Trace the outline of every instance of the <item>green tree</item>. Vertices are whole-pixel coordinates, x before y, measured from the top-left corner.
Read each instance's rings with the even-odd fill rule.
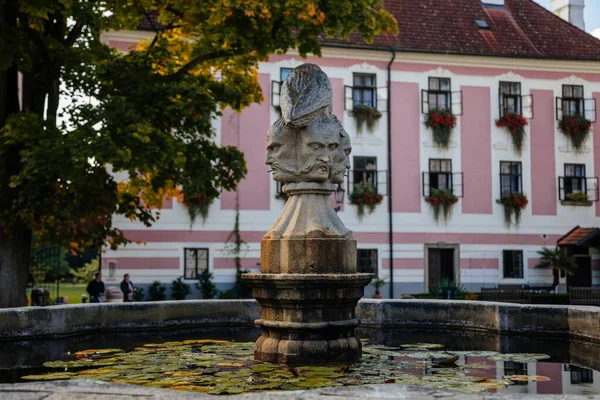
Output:
[[[52,269],[52,267],[42,262],[37,263],[29,266],[29,271],[36,285],[40,285],[44,282],[47,275]]]
[[[380,7],[382,0],[212,0],[196,1],[174,0],[0,0],[0,307],[23,306],[32,231],[43,241],[66,244],[71,250],[98,249],[106,241],[113,248],[128,242],[120,230],[112,225],[114,214],[150,225],[158,218],[164,196],[174,196],[189,204],[199,198],[210,204],[222,190],[232,191],[247,172],[242,152],[232,147],[219,147],[213,140],[211,121],[225,106],[237,110],[263,99],[258,81],[258,63],[267,60],[269,55],[295,48],[303,56],[310,52],[320,56],[320,38],[323,34],[344,37],[358,31],[368,42],[378,33],[397,30],[393,17]],[[153,24],[154,36],[125,55],[99,40],[105,30],[135,30],[144,17]],[[70,103],[59,108],[60,98],[70,98]]]
[[[559,284],[559,274],[563,276],[567,275],[573,275],[577,266],[576,261],[574,257],[568,253],[567,249],[556,247],[552,249],[545,247],[542,250],[537,252],[540,257],[539,262],[536,266],[536,268],[553,268],[553,287],[556,288]]]
[[[95,259],[80,268],[76,269],[70,268],[69,270],[70,274],[74,276],[77,280],[77,282],[82,283],[87,283],[94,279],[96,273],[99,272],[99,260]]]

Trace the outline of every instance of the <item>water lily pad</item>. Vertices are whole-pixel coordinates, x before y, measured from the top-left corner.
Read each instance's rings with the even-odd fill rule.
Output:
[[[99,354],[104,354],[119,353],[124,351],[121,349],[90,349],[88,350],[84,350],[76,352],[75,354],[84,354],[88,355]]]
[[[79,374],[86,375],[93,375],[104,374],[104,373],[117,371],[116,369],[109,366],[110,367],[104,367],[86,370],[85,370],[78,372]]]
[[[495,369],[496,367],[495,363],[491,364],[493,363],[485,364],[487,363],[469,363],[471,364],[466,364],[462,366],[466,369]]]
[[[93,360],[80,360],[76,361],[49,361],[44,363],[43,365],[44,367],[53,368],[70,368],[87,367],[93,364]]]
[[[540,376],[534,375],[530,376],[526,375],[511,375],[509,376],[505,376],[504,378],[514,382],[520,382],[535,381],[540,382],[549,381],[552,379],[551,378],[544,376]]]
[[[491,356],[487,357],[488,359],[496,361],[510,361],[524,363],[534,363],[538,361],[550,358],[550,356],[545,354],[525,353],[516,353],[512,354],[498,354]]]
[[[445,347],[443,344],[423,343],[412,343],[410,344],[403,344],[400,346],[406,350],[413,349],[426,350],[433,349],[437,349]]]
[[[448,352],[438,351],[430,351],[428,352],[412,352],[405,355],[411,358],[422,359],[424,359],[445,360],[455,356],[456,355]]]
[[[72,372],[55,372],[57,373],[52,373],[36,375],[29,375],[21,377],[21,379],[28,380],[44,381],[51,380],[60,380],[73,378],[72,377],[76,374]]]
[[[245,364],[239,363],[220,363],[215,366],[220,367],[241,367],[245,366]]]

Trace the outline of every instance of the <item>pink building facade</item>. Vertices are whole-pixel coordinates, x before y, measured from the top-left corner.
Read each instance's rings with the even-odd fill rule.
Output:
[[[288,70],[306,62],[317,63],[331,79],[334,92],[333,110],[351,136],[353,148],[345,198],[338,215],[353,232],[358,242],[359,269],[371,270],[388,283],[380,291],[387,298],[392,280],[394,298],[407,293],[425,293],[444,278],[458,282],[471,291],[502,285],[544,286],[552,283],[552,272],[536,268],[540,248],[556,246],[557,240],[577,226],[596,227],[600,225],[597,178],[600,174],[600,121],[595,122],[581,151],[576,151],[568,138],[557,127],[562,107],[569,107],[568,98],[574,98],[580,113],[595,121],[596,103],[600,101],[600,62],[570,59],[449,54],[435,52],[397,51],[394,62],[390,48],[324,47],[323,57],[303,59],[291,52],[260,64],[259,80],[266,100],[239,113],[227,109],[214,124],[217,143],[238,146],[245,154],[249,174],[234,193],[224,193],[211,205],[208,218],[191,225],[185,206],[175,201],[165,202],[159,221],[150,229],[120,218],[116,223],[133,243],[116,251],[106,250],[101,261],[106,282],[116,282],[127,272],[136,283],[144,284],[157,280],[167,283],[182,275],[192,284],[200,271],[208,269],[221,289],[231,286],[235,277],[234,247],[228,241],[239,206],[241,236],[245,243],[240,254],[242,268],[255,271],[260,267],[260,240],[281,212],[285,202],[264,163],[266,130],[279,118],[277,106],[278,85]],[[431,130],[425,126],[427,107],[434,108],[451,107],[457,119],[447,150],[435,145]],[[529,120],[521,154],[514,149],[509,132],[495,124],[510,102]],[[350,194],[358,184],[373,184],[384,197],[373,213],[359,218],[356,205],[350,204]],[[431,189],[448,187],[460,197],[447,221],[434,219],[432,207],[425,200]],[[518,226],[505,224],[504,207],[499,202],[507,191],[524,193],[529,199]],[[358,129],[350,110],[357,103],[377,106],[383,113],[371,131]],[[586,249],[586,271],[577,284],[600,285],[600,253]],[[105,33],[105,41],[123,50],[148,34],[144,32]],[[567,193],[586,193],[590,201],[579,205],[568,200]]]

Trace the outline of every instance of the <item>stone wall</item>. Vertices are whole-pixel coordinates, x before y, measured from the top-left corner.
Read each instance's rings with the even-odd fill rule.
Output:
[[[217,326],[252,326],[255,319],[260,318],[260,309],[255,300],[187,300],[158,302],[70,305],[47,307],[26,307],[0,310],[0,340],[20,340],[28,338],[46,338],[76,334],[108,332],[134,332],[138,330],[154,330],[180,328],[201,328]],[[473,330],[502,333],[566,336],[600,342],[600,307],[528,305],[471,301],[423,300],[376,300],[366,299],[360,301],[357,310],[357,316],[365,327],[394,327],[435,328],[459,330]]]

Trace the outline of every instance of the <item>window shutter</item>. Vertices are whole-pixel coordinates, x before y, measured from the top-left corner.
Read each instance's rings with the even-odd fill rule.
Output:
[[[429,94],[428,90],[423,89],[421,95],[422,95],[421,104],[421,112],[426,115],[429,114]]]
[[[555,104],[556,112],[556,120],[561,120],[563,117],[563,106],[562,108],[563,103],[562,100],[564,100],[560,97],[556,97],[556,106]]]
[[[451,92],[451,110],[453,114],[457,116],[461,116],[463,113],[463,104],[462,91],[454,91],[456,92]]]
[[[109,262],[108,265],[108,277],[111,278],[115,278],[116,274],[116,262]]]
[[[462,172],[457,172],[452,174],[452,190],[454,195],[460,198],[464,198],[464,190],[463,179],[464,177]]]
[[[533,119],[534,115],[534,111],[533,107],[534,103],[533,95],[529,94],[531,95],[525,95],[521,96],[522,106],[522,114],[524,118],[529,119]]]
[[[280,100],[281,86],[281,82],[279,81],[272,81],[271,84],[271,103],[273,107],[280,107]]]
[[[596,99],[594,98],[584,99],[584,117],[592,122],[596,122]]]
[[[430,187],[430,173],[428,172],[423,172],[422,175],[422,193],[423,197],[427,197],[429,195]]]
[[[563,177],[559,177],[558,179],[559,197],[559,201],[564,201],[565,199],[565,178]]]
[[[376,106],[377,110],[381,112],[385,112],[389,110],[387,110],[388,88],[386,87],[379,87],[376,91]]]
[[[344,88],[345,92],[345,98],[344,109],[350,111],[352,110],[354,105],[353,102],[353,87],[351,86],[346,85]]]
[[[499,93],[499,116],[501,119],[504,115],[504,96],[502,93]],[[500,92],[500,90],[498,91]]]
[[[586,192],[590,201],[597,202],[599,201],[599,194],[598,177],[592,177],[590,178],[586,178]]]

